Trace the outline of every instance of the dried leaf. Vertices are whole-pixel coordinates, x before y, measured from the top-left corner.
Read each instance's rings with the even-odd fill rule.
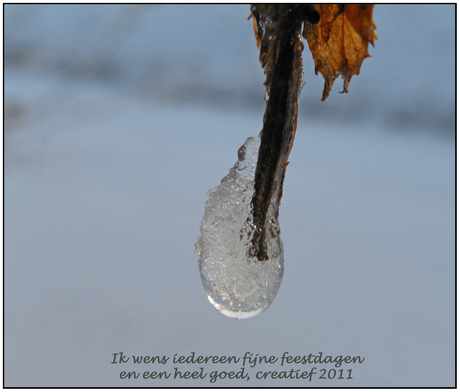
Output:
[[[374,40],[378,38],[375,33],[375,25],[372,19],[373,4],[315,4],[315,9],[320,15],[320,20],[318,24],[305,23],[302,36],[306,38],[315,63],[315,73],[321,72],[325,79],[325,83],[322,97],[323,101],[328,97],[336,78],[341,74],[344,80],[343,92],[348,92],[348,85],[353,75],[358,75],[363,61],[366,57],[370,57],[368,50],[369,41],[374,46]]]

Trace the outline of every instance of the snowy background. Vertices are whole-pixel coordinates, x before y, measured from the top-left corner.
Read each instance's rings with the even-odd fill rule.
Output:
[[[455,5],[377,5],[374,14],[379,39],[350,85],[349,94],[340,94],[342,80],[337,80],[328,102],[320,102],[323,78],[316,75],[308,47],[304,52],[305,83],[300,104],[297,134],[286,177],[280,216],[286,271],[281,289],[271,308],[253,320],[237,321],[224,317],[208,302],[200,281],[194,248],[208,190],[225,177],[246,137],[258,134],[262,126],[264,82],[247,5],[184,6],[4,5],[5,108],[4,276],[5,386],[454,386],[455,338]],[[112,365],[113,354],[121,351],[126,355],[242,355],[248,351],[269,356],[318,354],[366,357],[363,364],[343,367],[353,369],[353,380],[255,380],[258,370],[310,369],[312,365],[257,365],[249,381],[169,380],[120,380],[120,371],[173,370],[174,365]],[[240,370],[240,365],[205,365],[206,370]],[[181,369],[199,370],[197,363]]]

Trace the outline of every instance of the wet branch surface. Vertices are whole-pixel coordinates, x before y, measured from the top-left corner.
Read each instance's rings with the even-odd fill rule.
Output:
[[[272,200],[276,200],[276,217],[282,193],[282,188],[287,160],[294,139],[297,119],[297,103],[301,88],[302,66],[301,56],[303,48],[300,36],[302,24],[306,14],[310,11],[309,5],[276,4],[252,6],[252,11],[258,27],[257,35],[260,40],[260,59],[267,75],[265,84],[268,96],[261,135],[261,142],[255,175],[255,190],[252,200],[253,223],[255,227],[252,245],[251,256],[256,256],[259,261],[268,260],[266,238],[270,234],[268,228],[270,223],[267,216]]]

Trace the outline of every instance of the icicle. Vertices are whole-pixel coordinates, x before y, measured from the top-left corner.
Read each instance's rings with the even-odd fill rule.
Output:
[[[196,253],[200,258],[198,264],[203,285],[211,303],[226,316],[241,319],[252,317],[266,310],[273,301],[281,284],[284,270],[283,249],[276,216],[271,216],[272,228],[267,245],[268,260],[261,262],[255,257],[251,256],[252,240],[255,229],[252,224],[251,202],[254,191],[254,176],[257,163],[260,137],[250,137],[238,152],[238,160],[219,186],[209,191],[209,198],[205,205],[205,213],[200,227],[201,235],[196,244]]]

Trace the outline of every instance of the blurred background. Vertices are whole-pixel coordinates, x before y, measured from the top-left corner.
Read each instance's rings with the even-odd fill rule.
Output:
[[[373,11],[379,39],[346,94],[341,94],[342,80],[338,78],[327,102],[320,101],[324,78],[316,75],[307,44],[303,54],[305,83],[300,101],[297,134],[286,177],[280,215],[286,270],[281,290],[270,309],[254,319],[236,321],[219,314],[207,300],[200,281],[194,248],[208,190],[226,176],[246,138],[260,133],[264,108],[264,76],[259,61],[248,5],[4,5],[4,244],[5,386],[436,386],[455,386],[455,360],[455,5],[377,5]],[[126,355],[242,355],[248,351],[269,356],[318,354],[366,357],[363,364],[353,366],[353,380],[227,380],[120,380],[119,371],[172,370],[173,366],[145,365],[134,367],[111,364],[113,353],[122,351]],[[207,365],[206,370],[240,370],[240,366]],[[291,368],[260,364],[256,370],[287,370]],[[197,364],[182,370],[198,370]]]

